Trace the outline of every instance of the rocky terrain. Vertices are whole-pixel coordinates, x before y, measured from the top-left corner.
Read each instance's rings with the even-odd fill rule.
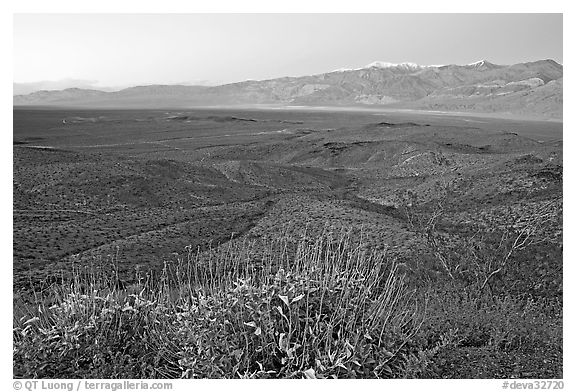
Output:
[[[363,111],[261,110],[110,110],[14,109],[13,160],[14,377],[79,378],[231,377],[470,378],[563,378],[562,336],[563,264],[563,152],[562,123],[400,113],[386,114]],[[497,89],[547,85],[534,81]],[[358,311],[368,298],[371,311]],[[376,293],[396,284],[399,291]]]

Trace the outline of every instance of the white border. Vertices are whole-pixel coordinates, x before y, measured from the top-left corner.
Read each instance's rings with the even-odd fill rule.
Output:
[[[452,0],[413,0],[405,2],[365,1],[329,1],[293,0],[289,2],[277,2],[262,0],[217,0],[198,2],[167,0],[160,1],[108,0],[85,2],[70,0],[51,0],[19,1],[13,0],[1,5],[3,11],[0,15],[1,36],[3,52],[11,54],[2,58],[2,111],[1,146],[2,213],[1,238],[2,262],[2,309],[11,315],[3,316],[4,321],[1,325],[2,336],[8,347],[12,339],[11,323],[12,267],[12,98],[12,57],[13,13],[192,13],[215,12],[238,13],[289,12],[308,13],[355,13],[372,12],[395,13],[456,13],[460,12],[473,13],[511,12],[516,13],[564,13],[564,46],[563,63],[567,70],[564,83],[565,108],[573,108],[573,78],[570,69],[573,63],[573,53],[568,46],[569,37],[574,37],[574,13],[569,1],[518,1],[486,0],[475,2],[468,2]],[[196,381],[192,384],[186,381],[174,380],[174,390],[233,388],[238,391],[269,390],[290,390],[294,388],[315,389],[324,387],[345,390],[356,388],[406,390],[477,391],[501,390],[501,380],[394,380],[390,381],[350,380],[310,382],[302,381],[246,381],[206,380]],[[570,332],[575,328],[570,299],[575,295],[571,283],[574,276],[573,262],[574,250],[574,208],[570,202],[575,199],[574,186],[574,156],[575,148],[573,131],[574,117],[572,110],[564,110],[564,148],[566,158],[564,164],[564,199],[568,201],[564,206],[565,217],[564,282],[565,313],[564,324],[565,337],[564,362],[565,390],[574,388],[570,370],[573,360],[574,339]],[[8,391],[12,386],[12,353],[6,347],[3,352],[1,365],[3,384]]]

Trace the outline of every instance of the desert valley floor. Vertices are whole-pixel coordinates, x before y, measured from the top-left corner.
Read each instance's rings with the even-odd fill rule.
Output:
[[[56,283],[75,265],[112,262],[117,268],[121,284],[131,285],[138,271],[159,270],[193,248],[199,253],[216,252],[247,241],[281,237],[294,244],[304,237],[316,238],[327,233],[345,233],[367,249],[385,253],[387,259],[397,264],[410,289],[434,291],[459,279],[466,285],[475,279],[469,260],[489,263],[506,258],[506,266],[489,278],[489,295],[509,301],[511,309],[494,310],[491,303],[481,318],[458,307],[456,284],[429,300],[428,316],[411,344],[427,350],[438,347],[440,336],[458,336],[450,347],[434,351],[433,365],[418,376],[433,377],[516,377],[549,378],[562,377],[562,123],[407,111],[385,112],[371,111],[275,109],[106,110],[24,109],[14,109],[13,184],[14,302],[25,302],[31,291],[40,291]],[[507,233],[530,233],[526,246],[518,246],[507,261]],[[257,263],[259,251],[255,245],[253,260]],[[496,343],[494,329],[502,330]],[[496,319],[503,313],[510,319]]]

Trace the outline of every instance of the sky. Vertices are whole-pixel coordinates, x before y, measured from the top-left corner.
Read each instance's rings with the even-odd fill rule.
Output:
[[[322,73],[342,68],[358,68],[375,61],[418,63],[422,65],[439,64],[466,64],[485,59],[498,64],[511,64],[542,59],[552,59],[562,64],[562,14],[15,14],[14,19],[14,47],[13,82],[34,84],[42,81],[44,86],[70,87],[69,85],[118,88],[146,84],[194,84],[213,85],[253,79],[257,80]]]

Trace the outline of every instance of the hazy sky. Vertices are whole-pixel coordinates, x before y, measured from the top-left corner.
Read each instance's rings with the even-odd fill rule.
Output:
[[[219,83],[321,73],[340,68],[357,68],[376,60],[392,62],[412,62],[422,64],[467,64],[484,58],[501,65],[550,58],[562,63],[562,14],[160,14],[17,14],[14,18],[14,82],[56,81],[66,79],[82,80],[102,86],[121,86],[158,83]]]

